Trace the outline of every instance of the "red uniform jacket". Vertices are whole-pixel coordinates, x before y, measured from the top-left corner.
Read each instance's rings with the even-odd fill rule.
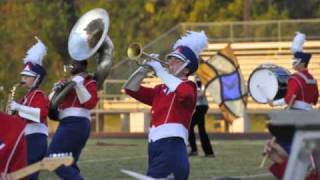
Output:
[[[38,133],[46,135],[48,135],[48,130],[47,121],[48,111],[49,101],[47,95],[41,90],[37,89],[33,89],[26,95],[20,100],[18,102],[23,105],[35,108],[39,108],[40,110],[40,123],[35,122],[31,120],[21,117],[22,118],[26,120],[27,120],[27,126],[25,130],[25,135],[29,135],[31,134]]]
[[[38,89],[35,89],[31,91],[19,101],[20,104],[31,107],[38,108],[40,109],[40,122],[46,125],[47,127],[47,119],[48,113],[49,101],[47,96],[43,91]],[[35,123],[32,121],[28,121],[30,120],[26,119],[28,123]]]
[[[75,89],[73,89],[69,92],[61,103],[60,102],[59,109],[62,110],[71,107],[79,107],[89,109],[93,109],[98,101],[97,90],[96,82],[97,81],[93,80],[91,76],[87,76],[84,82],[84,85],[87,89],[91,95],[91,99],[88,101],[82,104],[80,104],[79,100],[77,97],[77,95]]]
[[[176,88],[175,92],[168,93],[168,88],[163,84],[158,85],[153,88],[148,88],[141,86],[139,90],[135,92],[126,89],[126,93],[145,104],[152,106],[151,113],[151,127],[149,131],[149,141],[155,141],[162,138],[169,137],[180,137],[184,139],[187,144],[188,132],[189,126],[191,121],[192,115],[195,108],[197,98],[196,91],[196,86],[193,82],[189,81],[184,81]]]
[[[296,95],[295,101],[294,102],[293,107],[296,108],[301,109],[299,108],[304,108],[304,104],[309,105],[311,106],[312,104],[316,105],[318,100],[319,94],[317,84],[315,80],[312,75],[307,71],[309,70],[304,70],[299,72],[298,72],[291,75],[288,81],[288,85],[287,92],[285,98],[284,98],[286,103],[289,104],[294,95]]]
[[[59,119],[63,119],[67,117],[75,116],[80,117],[85,117],[89,119],[91,118],[90,116],[90,112],[89,110],[94,108],[96,105],[98,101],[97,90],[96,82],[91,76],[87,76],[84,81],[84,85],[86,89],[87,89],[91,96],[91,98],[86,102],[82,104],[80,102],[77,96],[75,89],[73,89],[68,93],[64,99],[60,104],[58,108],[59,112]]]

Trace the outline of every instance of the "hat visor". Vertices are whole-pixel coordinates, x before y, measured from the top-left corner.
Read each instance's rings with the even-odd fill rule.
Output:
[[[188,59],[183,55],[181,53],[173,52],[169,54],[166,56],[166,60],[167,59],[170,57],[175,57],[179,59],[184,62]]]
[[[23,71],[19,74],[25,76],[36,77],[37,76],[34,72],[28,71]]]

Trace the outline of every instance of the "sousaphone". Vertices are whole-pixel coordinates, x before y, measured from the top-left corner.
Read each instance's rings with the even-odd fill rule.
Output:
[[[106,10],[99,8],[91,10],[90,11],[81,16],[72,29],[69,36],[68,43],[68,51],[71,58],[77,61],[81,61],[86,60],[96,54],[96,60],[97,66],[95,74],[94,72],[94,77],[97,82],[98,89],[101,89],[103,85],[103,82],[109,73],[112,65],[112,58],[113,44],[111,40],[107,34],[109,27],[109,16]],[[74,81],[68,80],[62,84],[54,93],[51,99],[49,107],[49,117],[54,120],[58,120],[57,114],[58,110],[58,106],[71,89],[72,90],[75,85]]]

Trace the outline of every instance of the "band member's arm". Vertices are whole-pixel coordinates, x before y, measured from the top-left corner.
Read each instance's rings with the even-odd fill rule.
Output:
[[[148,105],[152,105],[153,100],[156,89],[157,88],[149,88],[141,86],[141,84],[144,78],[146,77],[148,70],[141,66],[130,76],[128,80],[124,85],[123,87],[126,93],[127,94],[139,101],[143,103]]]
[[[278,144],[274,142],[272,144],[272,141],[268,141],[265,146],[264,149],[264,154],[267,154],[268,158],[274,162],[270,167],[269,169],[272,174],[279,179],[282,179],[283,176],[287,165],[288,155],[282,147]]]
[[[11,103],[10,107],[13,111],[14,110],[18,111],[19,116],[31,121],[35,122],[40,123],[41,119],[46,119],[48,114],[48,100],[45,94],[44,94],[39,91],[40,92],[35,92],[35,94],[32,98],[30,103],[28,106],[19,104],[14,101]]]
[[[163,68],[161,64],[159,62],[155,61],[149,61],[145,64],[148,65],[151,67],[152,67],[156,74],[169,89],[170,92],[174,92],[177,88],[183,81],[180,79],[171,74]]]
[[[138,91],[140,87],[141,83],[143,80],[147,75],[147,71],[144,67],[140,66],[129,78],[127,82],[124,84],[123,88],[131,91]]]
[[[288,87],[286,95],[284,98],[286,104],[290,104],[290,102],[294,103],[294,100],[292,99],[296,99],[295,98],[298,94],[302,87],[299,86],[299,81],[294,78],[290,78],[288,81]]]
[[[274,101],[272,103],[273,106],[277,106],[290,105],[288,104],[292,103],[291,106],[294,102],[295,98],[296,97],[298,93],[300,88],[298,83],[296,79],[292,78],[291,77],[288,81],[288,86],[287,91],[285,97]]]
[[[196,100],[196,86],[193,82],[189,81],[185,81],[185,82],[173,75],[167,72],[158,61],[148,61],[150,62],[145,63],[153,68],[157,75],[169,89],[170,92],[175,92],[177,100],[183,102],[192,102]]]
[[[95,107],[98,101],[97,91],[97,87],[95,81],[90,81],[85,84],[84,83],[84,78],[81,76],[76,76],[71,80],[75,82],[76,82],[75,90],[80,103],[81,104],[86,108],[89,109],[91,109]]]

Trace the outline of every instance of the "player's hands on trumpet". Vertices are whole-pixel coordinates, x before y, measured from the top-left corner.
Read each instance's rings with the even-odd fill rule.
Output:
[[[152,68],[155,72],[156,73],[157,73],[162,70],[164,70],[163,66],[157,61],[151,60],[152,61],[148,61],[144,64]]]
[[[156,71],[157,70],[153,69],[158,67],[158,69],[162,67],[161,63],[152,59],[153,58],[157,58],[159,58],[159,54],[152,53],[148,55],[151,57],[153,57],[151,58],[147,58],[142,61],[142,65],[140,66],[144,67],[144,69],[147,73],[153,71],[156,73]],[[156,62],[158,63],[153,63]]]

